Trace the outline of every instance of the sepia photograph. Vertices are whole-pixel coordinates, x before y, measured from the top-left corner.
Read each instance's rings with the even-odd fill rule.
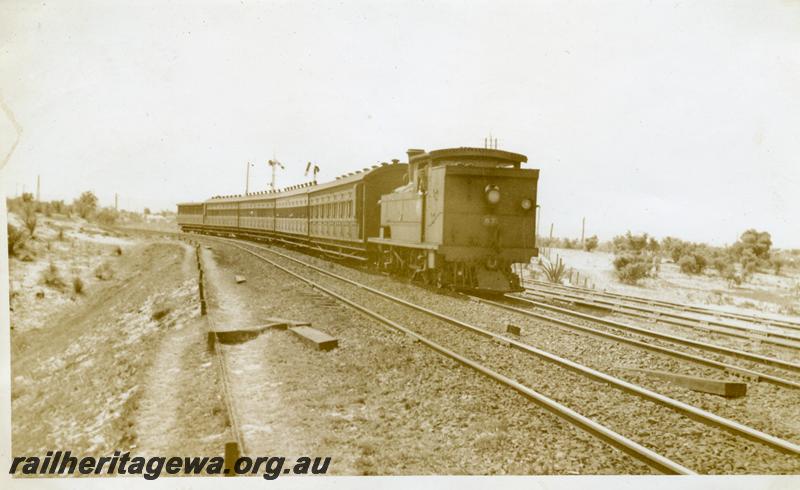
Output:
[[[60,1],[0,0],[0,238],[8,252],[0,254],[0,458],[3,488],[147,487],[414,488],[620,488],[798,488],[800,479],[800,1],[487,0],[280,0]]]

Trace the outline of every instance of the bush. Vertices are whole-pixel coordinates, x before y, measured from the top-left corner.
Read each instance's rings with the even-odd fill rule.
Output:
[[[75,293],[79,295],[83,293],[85,287],[84,283],[80,277],[76,276],[74,277],[73,278],[73,289]]]
[[[9,223],[7,224],[8,248],[8,256],[15,256],[18,249],[22,247],[27,240],[27,236],[24,230],[18,228]]]
[[[766,232],[759,232],[755,229],[751,229],[746,231],[740,236],[740,240],[734,244],[732,248],[735,256],[741,258],[746,252],[750,252],[755,258],[766,262],[770,256],[770,249],[772,245],[770,233]]]
[[[32,203],[25,203],[21,209],[21,217],[25,226],[28,230],[32,237],[38,224],[38,218],[36,212],[36,205]]]
[[[544,261],[542,264],[542,268],[548,281],[552,283],[561,283],[566,273],[566,267],[562,259],[558,257],[556,262],[554,263],[550,261]]]
[[[785,263],[784,259],[778,256],[773,256],[770,260],[771,265],[773,269],[775,275],[780,275],[781,270],[785,264]]]
[[[112,268],[110,263],[106,262],[97,267],[94,272],[96,277],[101,280],[108,280],[114,277],[114,272]]]
[[[640,280],[651,275],[651,262],[646,256],[633,254],[623,254],[615,257],[613,263],[617,277],[621,282],[629,284],[636,284]]]
[[[81,218],[87,218],[93,214],[97,207],[98,200],[92,191],[87,191],[82,193],[80,197],[75,200],[72,207],[77,211]]]
[[[681,271],[686,274],[701,274],[708,264],[708,260],[699,250],[695,249],[696,250],[688,251],[681,256],[677,263]]]
[[[658,250],[658,244],[653,238],[648,238],[648,234],[635,235],[628,232],[623,236],[616,236],[613,240],[613,245],[615,256],[613,263],[617,277],[622,283],[635,284],[640,280],[646,277],[655,277],[659,271],[658,258],[656,254]]]
[[[599,243],[598,237],[594,234],[593,236],[586,239],[584,245],[585,250],[589,252],[591,252],[597,248]]]
[[[101,225],[111,226],[115,224],[119,216],[117,211],[110,208],[104,208],[96,215],[96,219]]]
[[[697,273],[697,264],[694,257],[688,254],[684,254],[686,255],[681,256],[677,263],[681,271],[686,274],[693,274]]]
[[[61,277],[60,272],[57,267],[53,262],[50,262],[49,266],[45,269],[42,275],[42,282],[49,287],[60,290],[64,288],[67,285]]]

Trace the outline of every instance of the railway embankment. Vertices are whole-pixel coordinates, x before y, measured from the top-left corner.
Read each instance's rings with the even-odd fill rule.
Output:
[[[33,243],[27,243],[22,256],[10,258],[11,300],[12,426],[15,455],[41,455],[56,448],[87,456],[106,456],[116,450],[138,455],[179,453],[218,454],[224,437],[225,414],[216,390],[216,371],[208,368],[211,359],[205,348],[205,334],[195,325],[199,317],[196,270],[191,267],[192,249],[175,240],[137,238],[66,220],[53,220],[40,225]]]

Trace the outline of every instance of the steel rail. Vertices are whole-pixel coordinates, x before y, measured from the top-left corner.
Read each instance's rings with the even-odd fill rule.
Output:
[[[677,303],[656,300],[602,291],[596,291],[580,287],[546,283],[534,280],[526,280],[525,284],[547,289],[556,289],[576,294],[615,299],[653,306],[659,306],[675,310],[686,311],[703,315],[757,323],[766,326],[795,330],[800,330],[800,324],[785,320],[772,319],[751,315],[737,314]],[[707,321],[718,325],[741,330],[761,332],[763,331],[715,320],[703,320],[671,312],[667,312],[660,310],[652,310],[665,314],[669,314],[679,318],[684,318],[697,321]],[[622,304],[608,301],[609,304]],[[769,333],[779,334],[777,331]],[[623,305],[631,307],[635,305]],[[799,337],[792,337],[799,340]]]
[[[423,336],[378,313],[352,301],[345,297],[259,254],[235,243],[229,244],[264,261],[358,311],[386,325],[411,337],[435,351],[500,383],[514,390],[545,409],[629,455],[657,471],[667,474],[679,474],[688,475],[697,473],[586,417],[564,405],[520,383],[457,353]]]
[[[573,285],[556,285],[542,281],[530,279],[526,282],[546,286],[555,286],[565,289],[585,292],[594,295],[622,299],[635,302],[654,305],[662,305],[667,307],[689,311],[701,314],[754,322],[772,326],[782,326],[786,328],[798,330],[800,327],[800,322],[784,319],[772,318],[753,314],[749,314],[725,311],[701,306],[650,298],[607,291],[601,291]]]
[[[226,364],[225,354],[218,346],[219,342],[215,332],[214,335],[214,359],[219,373],[222,386],[223,396],[223,400],[229,419],[232,436],[237,443],[240,456],[245,456],[247,452],[244,438],[240,429],[239,419],[233,399],[231,387],[230,376]],[[209,291],[205,284],[205,277],[202,260],[199,248],[196,248],[196,256],[199,273],[201,303],[207,300],[204,291]],[[203,317],[207,332],[212,332],[211,325],[211,320],[207,313],[201,316]]]
[[[600,307],[630,315],[637,316],[636,312],[647,312],[658,316],[659,320],[683,326],[692,327],[698,325],[702,328],[708,328],[707,325],[712,325],[742,332],[751,333],[766,337],[773,337],[793,341],[800,342],[800,336],[792,333],[757,329],[715,320],[697,318],[674,312],[656,308],[652,305],[642,306],[635,304],[628,304],[596,297],[586,293],[578,293],[567,290],[562,286],[555,286],[551,288],[545,286],[538,285],[525,289],[529,293],[543,296],[548,295],[559,298],[570,298],[569,301],[580,302],[589,306]],[[770,328],[786,328],[784,327],[770,326]]]
[[[624,343],[672,357],[687,360],[698,364],[716,368],[728,372],[738,374],[757,381],[763,381],[786,388],[800,389],[800,383],[764,373],[717,361],[648,343],[574,323],[559,318],[541,314],[528,310],[481,298],[473,298],[477,301],[482,302],[524,315],[543,320],[597,337],[610,339],[620,343]],[[520,299],[510,295],[511,299]]]
[[[256,245],[248,245],[274,254],[333,278],[370,292],[396,303],[400,304],[473,332],[500,342],[593,379],[606,383],[625,392],[630,393],[674,410],[688,417],[713,427],[724,429],[738,436],[767,445],[784,453],[800,455],[800,446],[726,418],[720,416],[620,379],[516,340],[420,306],[397,297],[276,251]],[[236,247],[251,254],[262,258],[274,264],[272,261],[238,244],[231,244]],[[321,287],[309,281],[315,287]]]
[[[599,308],[618,313],[639,318],[667,323],[681,327],[710,332],[723,335],[766,343],[792,349],[800,349],[800,337],[774,332],[761,331],[748,329],[744,327],[718,327],[710,326],[707,321],[698,319],[690,320],[683,320],[675,318],[669,318],[668,314],[659,310],[650,310],[633,306],[602,302],[586,297],[556,292],[546,292],[539,289],[526,289],[524,295],[545,299],[552,299],[595,308]],[[731,328],[738,331],[727,331],[722,328]],[[649,310],[652,314],[642,313]]]
[[[800,373],[800,364],[794,363],[771,357],[759,355],[744,351],[728,348],[686,338],[662,333],[583,313],[551,305],[515,295],[506,295],[521,301],[531,303],[538,307],[603,324],[615,328],[675,343],[751,361]]]

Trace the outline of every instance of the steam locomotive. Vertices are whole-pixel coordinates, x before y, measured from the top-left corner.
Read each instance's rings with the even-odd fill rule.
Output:
[[[337,177],[334,181],[318,184],[313,182],[294,186],[278,191],[267,191],[231,196],[217,196],[202,202],[178,203],[178,223],[182,231],[231,236],[272,242],[345,259],[371,263],[381,271],[418,280],[432,285],[476,292],[501,293],[520,290],[519,279],[512,269],[513,263],[528,263],[538,252],[535,241],[535,216],[539,170],[520,168],[528,159],[524,155],[496,149],[460,147],[430,151],[408,149],[408,164],[396,160]]]

